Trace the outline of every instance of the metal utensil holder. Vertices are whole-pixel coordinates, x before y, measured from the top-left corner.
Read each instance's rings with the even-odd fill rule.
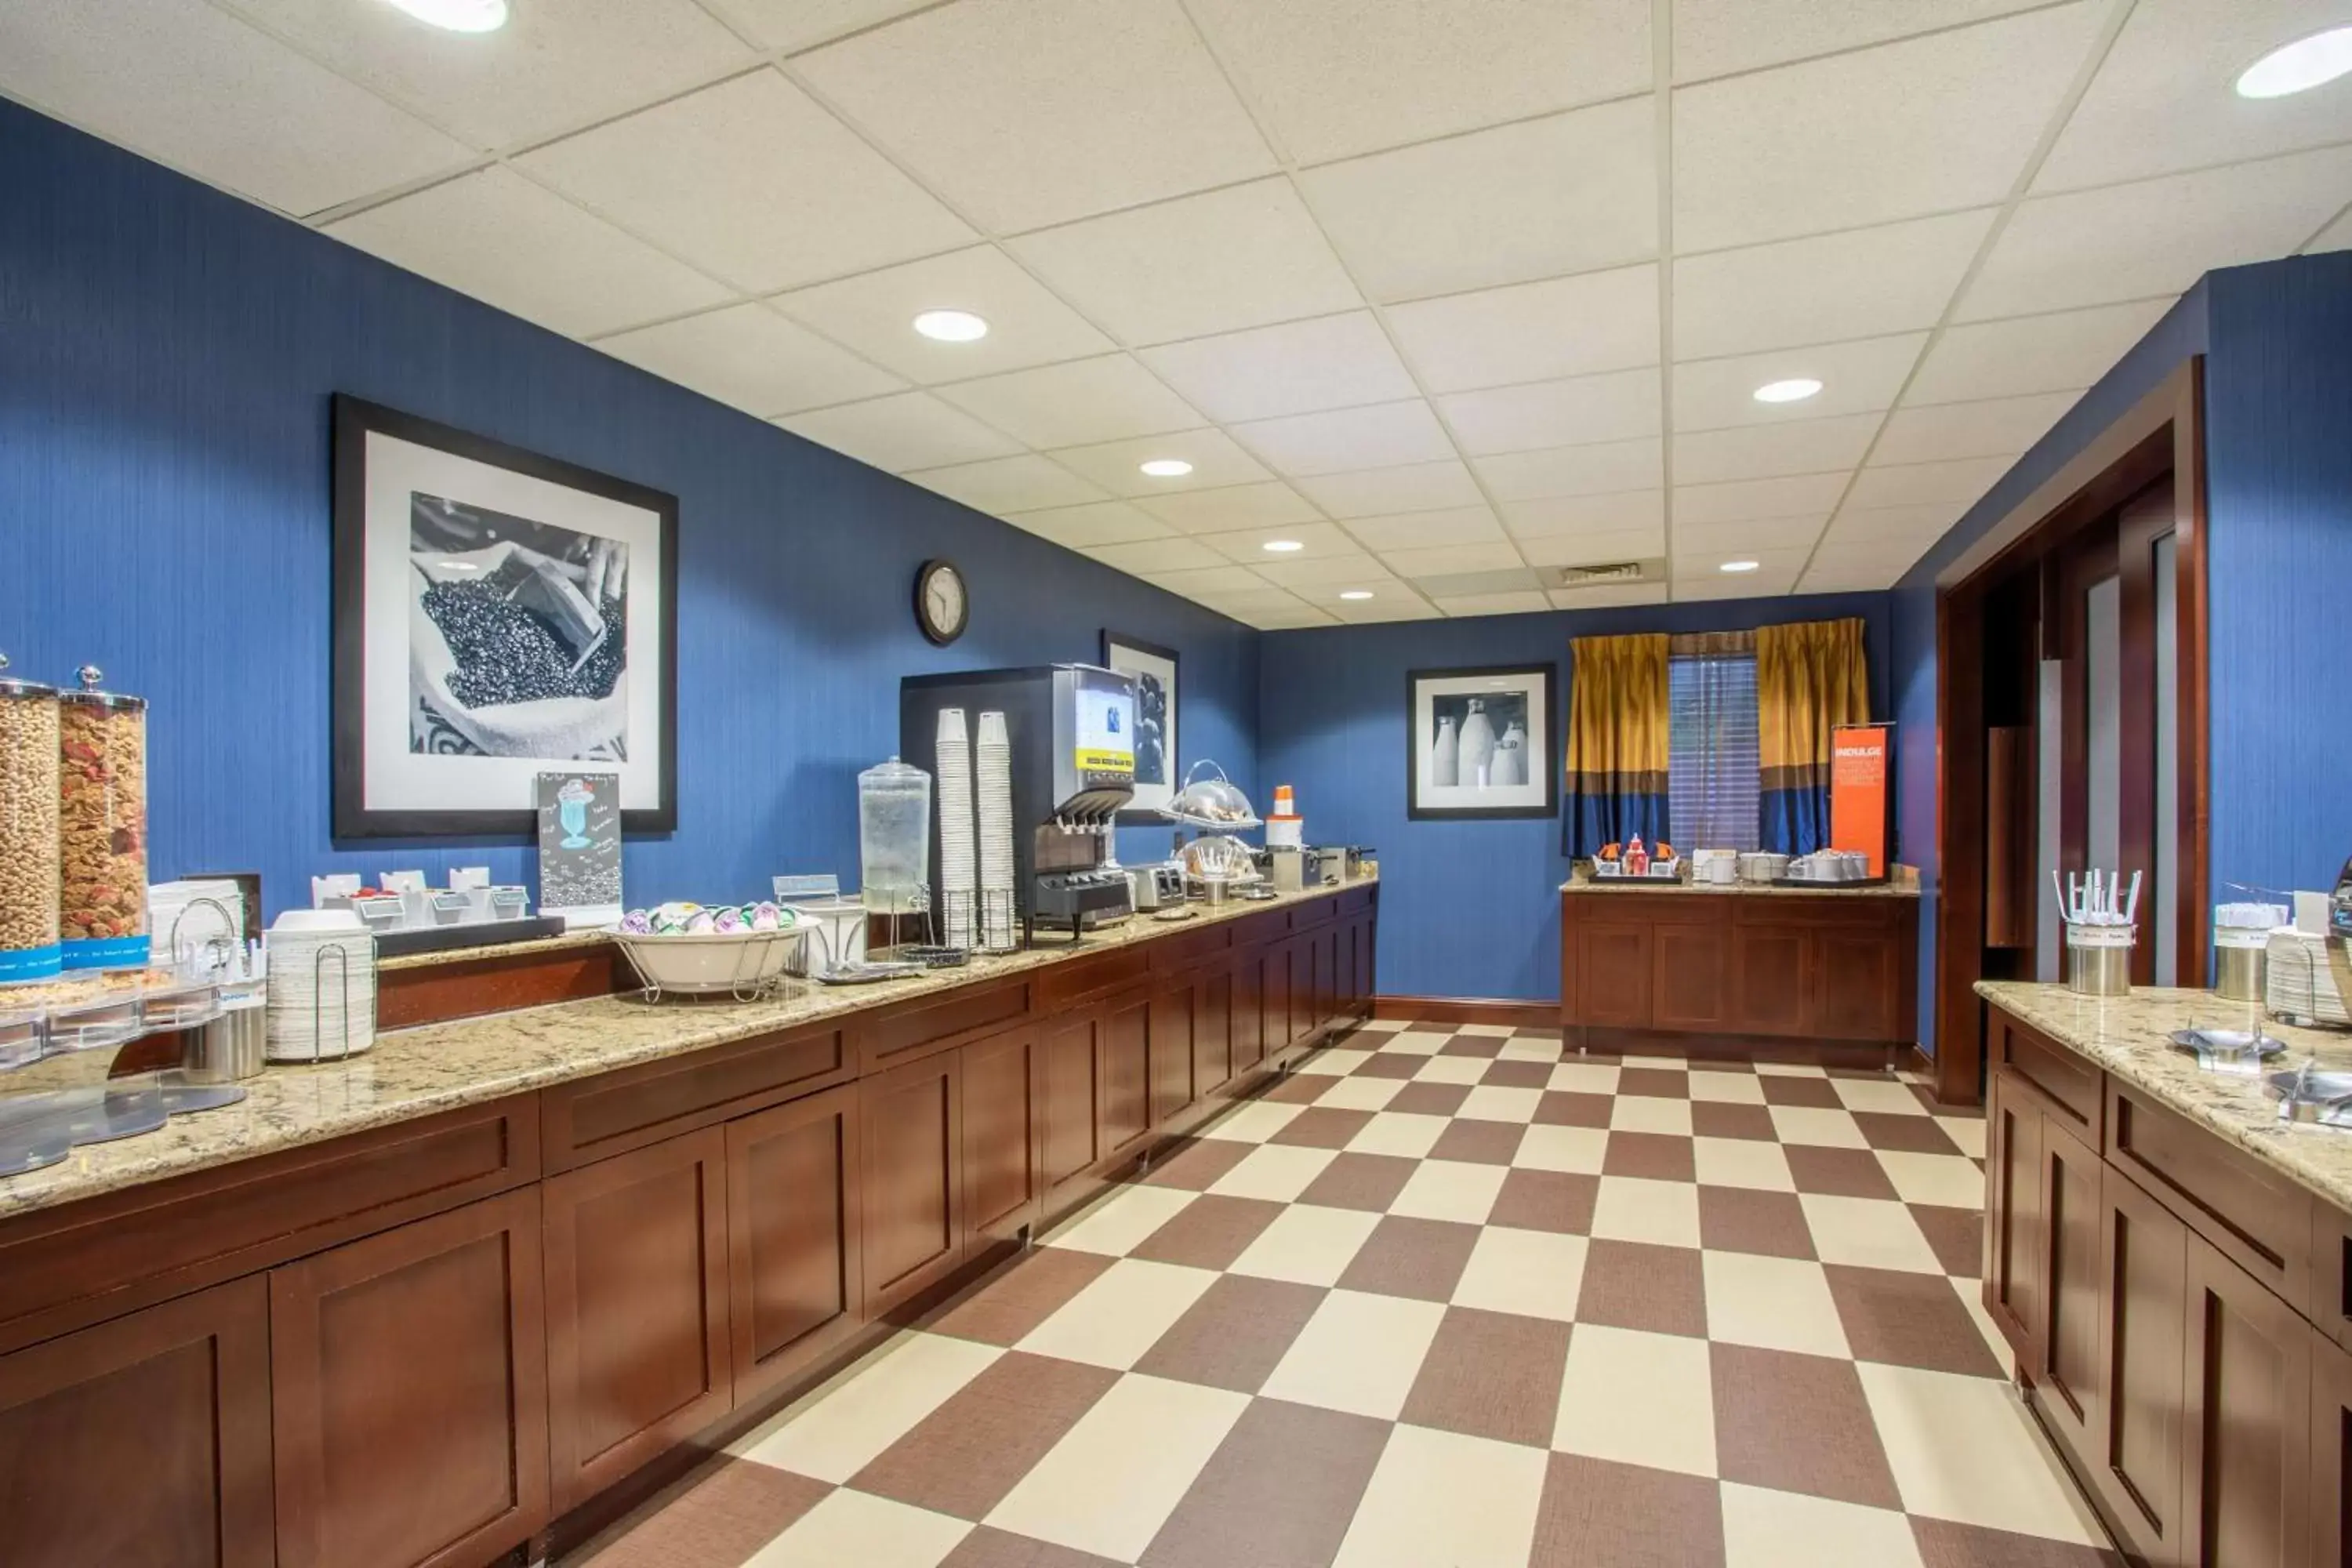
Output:
[[[336,959],[339,974],[338,1002],[341,1016],[341,1036],[333,1056],[339,1059],[352,1054],[352,1016],[349,953],[340,943],[322,945],[314,952],[312,968],[311,1033],[313,1059],[327,1059],[322,1023],[325,994],[323,982],[325,961],[331,954]]]
[[[963,946],[982,953],[1001,955],[1017,951],[1020,945],[1020,923],[1013,889],[995,889],[976,890],[950,889],[941,892],[941,923],[946,936],[937,945]],[[970,942],[955,942],[956,933],[969,933]]]
[[[2130,968],[2136,929],[2129,925],[2069,924],[2065,928],[2068,989],[2079,994],[2105,998],[2121,997],[2131,994]]]

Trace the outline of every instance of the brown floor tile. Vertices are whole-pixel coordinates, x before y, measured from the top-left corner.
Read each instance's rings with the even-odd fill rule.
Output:
[[[1381,1052],[1371,1057],[1354,1069],[1353,1076],[1381,1079],[1410,1079],[1419,1071],[1427,1058],[1398,1052]]]
[[[1795,1186],[1800,1192],[1815,1194],[1894,1199],[1898,1196],[1872,1151],[1784,1144],[1784,1151]]]
[[[988,1514],[1120,1377],[1111,1370],[1013,1351],[1000,1358],[864,1468],[850,1482],[857,1489],[975,1521]]]
[[[1726,1561],[1717,1484],[1710,1479],[1556,1452],[1550,1459],[1529,1558],[1529,1568],[1709,1568]]]
[[[1517,1060],[1496,1060],[1489,1066],[1481,1080],[1486,1086],[1543,1089],[1549,1084],[1552,1068],[1549,1063]]]
[[[1569,1323],[1450,1306],[1427,1352],[1399,1419],[1405,1422],[1482,1437],[1547,1447],[1552,1434],[1570,1332]]]
[[[1610,1122],[1612,1100],[1610,1096],[1555,1090],[1543,1093],[1532,1121],[1538,1124],[1606,1128]]]
[[[1710,1345],[1718,1475],[1724,1479],[1893,1510],[1902,1507],[1859,1377],[1852,1362],[1725,1343]]]
[[[1702,1247],[1713,1250],[1810,1259],[1816,1256],[1811,1231],[1796,1194],[1702,1185],[1698,1196]]]
[[[1924,1568],[2123,1568],[2123,1560],[2113,1551],[1954,1522],[1915,1516],[1910,1521]]]
[[[1112,1258],[1056,1247],[1035,1247],[966,1293],[947,1303],[920,1326],[931,1331],[1002,1346],[1016,1344],[1117,1261]]]
[[[940,1563],[939,1568],[1118,1568],[1112,1561],[1062,1546],[982,1526],[969,1533]],[[698,1568],[698,1565],[680,1563],[674,1568]]]
[[[1874,1150],[1881,1150],[1955,1155],[1960,1152],[1958,1147],[1931,1117],[1896,1113],[1855,1111],[1851,1113],[1860,1131]]]
[[[835,1489],[831,1485],[748,1460],[720,1458],[620,1537],[577,1564],[583,1568],[738,1568]]]
[[[1140,1359],[1133,1370],[1150,1375],[1254,1394],[1268,1377],[1328,1292],[1321,1288],[1227,1274],[1218,1279]]]
[[[1688,1071],[1629,1067],[1621,1070],[1616,1093],[1621,1096],[1638,1096],[1685,1100],[1689,1098]]]
[[[1577,1307],[1577,1321],[1629,1329],[1700,1338],[1707,1334],[1701,1254],[1697,1249],[1595,1238],[1588,1247]]]
[[[1856,1360],[1885,1363],[1948,1373],[1999,1377],[2004,1372],[1948,1281],[1937,1276],[1829,1264],[1824,1270],[1850,1347]]]
[[[1311,1105],[1340,1079],[1336,1075],[1293,1073],[1269,1086],[1257,1097],[1272,1102]]]
[[[1150,1172],[1139,1178],[1139,1184],[1172,1187],[1198,1192],[1206,1190],[1253,1152],[1256,1145],[1233,1140],[1186,1138],[1175,1142],[1155,1157]]]
[[[1355,1255],[1338,1282],[1339,1289],[1443,1302],[1450,1298],[1465,1268],[1477,1239],[1479,1226],[1461,1223],[1391,1215],[1381,1220]]]
[[[1588,1174],[1516,1169],[1508,1173],[1486,1221],[1488,1225],[1575,1235],[1589,1235],[1598,1194],[1599,1177]]]
[[[1472,1035],[1455,1034],[1441,1047],[1439,1054],[1461,1057],[1491,1058],[1497,1056],[1506,1041],[1506,1037],[1487,1035]]]
[[[1158,1228],[1129,1254],[1133,1258],[1220,1271],[1229,1267],[1286,1207],[1280,1203],[1209,1194],[1200,1196]]]
[[[1693,1130],[1696,1136],[1767,1142],[1777,1141],[1777,1131],[1764,1105],[1705,1101],[1693,1101],[1691,1108]]]
[[[1605,1174],[1667,1181],[1696,1182],[1693,1139],[1685,1136],[1628,1131],[1612,1131],[1608,1138],[1603,1164]]]
[[[1843,1103],[1838,1097],[1832,1085],[1825,1079],[1766,1075],[1759,1079],[1764,1100],[1769,1105],[1798,1106],[1833,1109],[1842,1109]]]
[[[1340,1150],[1371,1121],[1372,1112],[1311,1106],[1303,1110],[1266,1142],[1277,1144]]]
[[[1564,1031],[1559,1026],[1524,1026],[1515,1028],[1513,1037],[1520,1039],[1532,1039],[1559,1042],[1564,1038]]]
[[[1433,1146],[1428,1158],[1465,1163],[1507,1165],[1514,1159],[1527,1131],[1524,1124],[1460,1119],[1450,1123]]]
[[[1983,1216],[1981,1211],[1926,1205],[1906,1205],[1946,1272],[1957,1279],[1976,1279],[1982,1276]]]
[[[1415,1082],[1405,1084],[1385,1109],[1391,1111],[1451,1117],[1459,1111],[1472,1086]]]
[[[1144,1568],[1323,1568],[1337,1554],[1387,1440],[1391,1424],[1359,1415],[1262,1398],[1249,1405],[1139,1561]]]
[[[1301,1194],[1298,1202],[1308,1205],[1385,1214],[1419,1163],[1406,1157],[1343,1152],[1338,1154]]]

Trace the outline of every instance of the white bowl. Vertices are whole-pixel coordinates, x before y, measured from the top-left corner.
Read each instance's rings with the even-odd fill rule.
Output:
[[[604,928],[624,949],[647,984],[664,991],[694,995],[751,991],[770,985],[781,975],[804,938],[803,930],[650,934],[623,932],[616,925]]]

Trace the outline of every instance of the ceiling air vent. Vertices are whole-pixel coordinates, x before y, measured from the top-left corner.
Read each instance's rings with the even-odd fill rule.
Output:
[[[1635,562],[1571,566],[1559,569],[1555,586],[1569,589],[1639,583],[1646,579],[1645,563]]]

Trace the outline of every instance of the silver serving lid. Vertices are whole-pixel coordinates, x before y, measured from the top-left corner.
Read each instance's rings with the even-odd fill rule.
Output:
[[[99,688],[104,674],[96,665],[85,664],[76,672],[80,684],[79,689],[69,689],[59,693],[61,701],[126,711],[144,710],[146,699],[104,691]]]
[[[1164,816],[1187,825],[1220,830],[1250,829],[1263,825],[1244,795],[1228,780],[1220,765],[1204,758],[1195,763],[1186,775],[1186,782],[1162,810]],[[1215,771],[1216,777],[1194,781],[1191,775],[1205,766]]]
[[[46,684],[6,677],[5,672],[11,662],[5,653],[0,653],[0,698],[16,699],[55,698],[58,694],[56,689]]]

